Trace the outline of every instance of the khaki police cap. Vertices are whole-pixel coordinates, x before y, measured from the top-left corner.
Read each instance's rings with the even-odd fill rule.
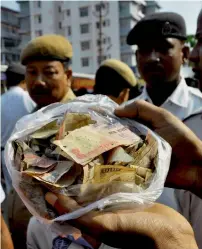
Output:
[[[118,73],[120,75],[127,81],[130,86],[134,87],[137,83],[136,77],[135,76],[132,70],[128,65],[124,63],[119,60],[115,59],[107,59],[102,63],[100,67],[105,66],[103,67],[108,67],[112,69]]]
[[[60,35],[49,34],[51,35],[46,35],[40,36],[30,41],[27,45],[22,51],[21,56],[21,62],[24,66],[25,65],[30,61],[37,60],[45,60],[43,59],[50,60],[57,60],[65,62],[72,58],[73,51],[72,50],[72,46],[68,40],[64,37]]]

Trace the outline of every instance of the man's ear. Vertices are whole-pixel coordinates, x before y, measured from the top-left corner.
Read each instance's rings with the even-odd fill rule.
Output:
[[[65,72],[67,77],[68,86],[71,87],[72,81],[72,70],[71,69],[67,69],[69,70],[65,70],[67,71]]]
[[[73,70],[70,69],[66,70],[67,79],[72,80],[72,71]]]
[[[183,55],[183,64],[185,64],[188,60],[190,54],[190,50],[189,46],[185,45],[184,45],[182,49]]]
[[[123,89],[120,93],[119,96],[120,97],[118,97],[116,102],[120,105],[125,102],[128,101],[129,97],[130,89],[128,88]]]

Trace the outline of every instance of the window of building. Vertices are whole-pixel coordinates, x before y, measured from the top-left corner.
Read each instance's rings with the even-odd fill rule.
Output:
[[[110,21],[111,20],[107,19],[103,21],[103,26],[105,27],[110,26]]]
[[[125,46],[126,44],[126,36],[121,36],[121,40],[120,38],[121,42],[120,41],[121,45],[121,46]]]
[[[66,12],[67,16],[70,16],[71,14],[71,13],[70,9],[67,9]]]
[[[71,27],[72,26],[68,26],[67,28],[67,32],[68,36],[70,36],[72,32]]]
[[[89,65],[89,58],[87,57],[83,57],[85,58],[81,58],[81,63],[82,67],[88,67]]]
[[[109,53],[107,57],[109,58],[107,59],[111,59],[111,55]]]
[[[97,63],[100,65],[102,62],[103,61],[107,59],[107,56],[105,55],[103,56],[98,56],[97,59]]]
[[[35,30],[35,35],[36,37],[41,36],[42,36],[42,30],[37,30],[36,32]]]
[[[90,48],[90,41],[82,41],[81,44],[81,50],[83,51],[91,49]]]
[[[61,11],[61,6],[58,6],[58,12],[61,13],[62,9]]]
[[[96,28],[99,29],[100,27],[100,23],[98,22],[96,22]]]
[[[62,30],[62,23],[60,21],[58,25],[60,30],[61,28]]]
[[[42,22],[42,18],[41,15],[35,15],[35,24],[40,24]]]
[[[80,13],[80,17],[84,17],[88,16],[88,7],[82,7],[79,9]]]
[[[81,24],[80,26],[80,30],[81,34],[89,33],[89,24]]]
[[[97,46],[100,46],[101,42],[100,40],[97,40]]]
[[[110,45],[111,42],[111,37],[108,37],[107,40]]]
[[[41,1],[35,1],[34,4],[35,7],[37,8],[41,8]]]
[[[108,8],[109,7],[108,3],[104,2],[103,2],[99,4],[96,4],[95,7],[96,12],[97,11],[101,11],[102,8],[103,10]]]

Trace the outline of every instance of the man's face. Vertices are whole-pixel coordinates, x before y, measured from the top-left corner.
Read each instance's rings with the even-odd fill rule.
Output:
[[[44,106],[48,105],[52,103],[61,101],[67,92],[70,86],[70,82],[69,78],[71,75],[71,71],[66,72],[62,63],[58,61],[35,61],[29,62],[26,66],[26,72],[25,79],[27,84],[27,88],[30,95],[33,100],[40,106]]]
[[[202,90],[202,11],[201,11],[198,18],[197,25],[197,31],[196,35],[197,43],[193,49],[190,55],[190,61],[192,61],[194,63],[193,70],[195,74],[195,76],[199,81],[199,85],[201,92]]]
[[[137,61],[138,69],[142,77],[147,83],[148,85],[153,86],[158,86],[164,83],[171,82],[178,79],[180,72],[180,68],[183,63],[184,55],[183,50],[183,46],[182,42],[177,39],[173,38],[164,38],[160,39],[152,40],[142,42],[138,45],[138,49],[136,54],[137,56]]]

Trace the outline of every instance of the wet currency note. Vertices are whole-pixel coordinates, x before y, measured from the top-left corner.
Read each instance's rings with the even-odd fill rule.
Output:
[[[158,152],[158,144],[155,138],[149,133],[148,134],[144,144],[138,150],[132,151],[129,154],[135,159],[129,164],[136,165],[147,168],[153,168],[155,167],[154,163]]]
[[[99,165],[87,170],[90,171],[86,174],[84,174],[84,183],[104,183],[116,181],[125,182],[134,182],[138,184],[144,183],[144,178],[140,176],[137,176],[136,171],[136,169],[126,167],[118,165]]]
[[[92,120],[90,115],[89,114],[73,113],[70,113],[66,114],[58,132],[57,136],[56,137],[57,140],[63,139],[65,135],[69,132],[80,128],[90,124],[94,124],[97,122],[93,120]]]
[[[53,183],[53,184],[57,182],[62,176],[70,170],[74,163],[75,162],[69,161],[64,161],[62,162],[57,162],[57,164],[54,168],[54,169],[44,174],[39,176],[41,179],[47,182]]]
[[[140,138],[128,129],[122,125],[118,123],[118,124],[106,126],[107,125],[89,125],[73,131],[68,134],[64,139],[54,141],[54,144],[58,146],[62,150],[70,156],[73,160],[82,165],[86,164],[94,158],[107,151],[116,147],[120,145],[129,145],[140,141]]]
[[[58,162],[57,161],[50,159],[45,156],[43,156],[41,157],[33,153],[29,152],[24,151],[26,152],[24,152],[24,157],[23,161],[27,164],[28,168],[30,166],[35,166],[43,168],[48,168],[54,164]]]

